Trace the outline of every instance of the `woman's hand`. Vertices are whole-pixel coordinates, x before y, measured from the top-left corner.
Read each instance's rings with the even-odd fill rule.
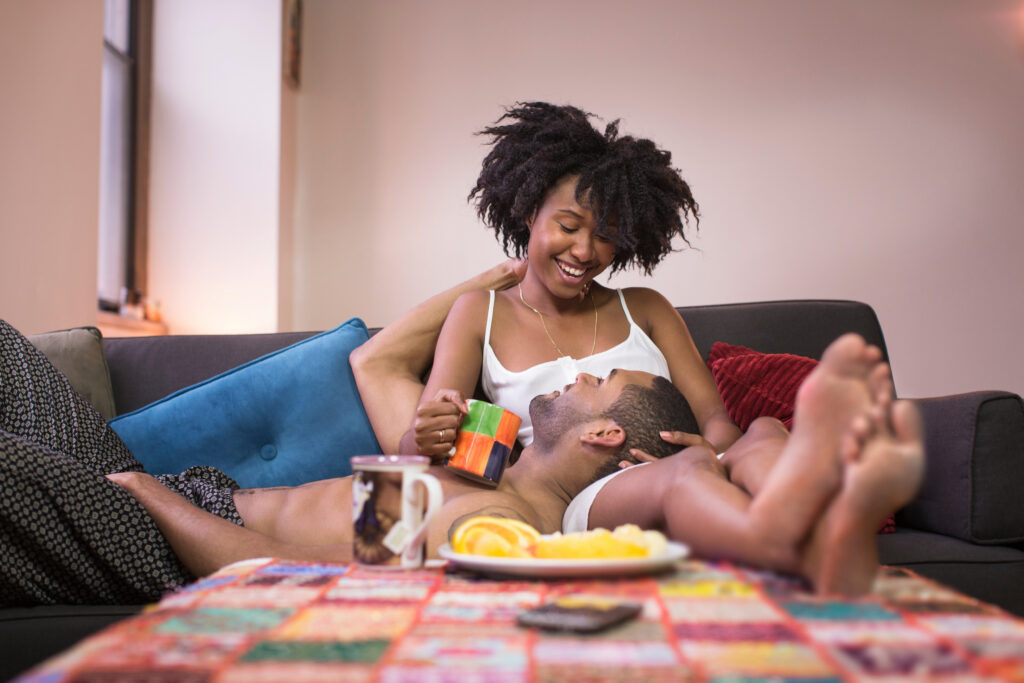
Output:
[[[690,433],[679,431],[662,431],[660,434],[661,438],[668,443],[685,448],[703,446],[715,453],[715,448],[711,442],[706,439],[700,434]]]
[[[439,460],[451,453],[458,430],[464,415],[468,414],[468,405],[461,391],[449,389],[441,389],[435,395],[433,400],[422,403],[417,409],[413,424],[415,443],[420,454],[429,456],[434,460]]]
[[[663,431],[659,433],[663,440],[669,443],[685,448],[703,446],[710,450],[712,453],[716,453],[714,446],[709,441],[699,434],[695,434],[679,431]],[[638,463],[653,462],[659,459],[642,450],[633,448],[635,449],[630,449],[630,454],[636,459]],[[624,462],[619,464],[622,469],[627,466]]]

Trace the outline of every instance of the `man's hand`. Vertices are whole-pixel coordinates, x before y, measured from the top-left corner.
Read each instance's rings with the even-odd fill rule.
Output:
[[[148,486],[155,484],[155,485],[162,486],[155,478],[148,474],[143,472],[119,472],[104,475],[110,480],[116,483],[137,498],[141,496],[138,494]]]
[[[449,455],[453,447],[461,421],[469,411],[468,403],[460,390],[442,389],[435,394],[434,399],[418,406],[413,425],[414,439],[420,454],[429,456],[435,461]]]

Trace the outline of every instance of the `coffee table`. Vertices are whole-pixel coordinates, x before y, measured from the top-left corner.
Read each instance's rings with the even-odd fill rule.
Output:
[[[330,681],[702,681],[777,680],[805,681],[878,680],[1001,680],[1024,677],[1024,621],[902,569],[883,569],[872,594],[855,600],[816,597],[794,580],[727,564],[683,560],[666,572],[650,576],[503,580],[444,567],[394,572],[266,560],[234,564],[169,596],[137,616],[93,636],[22,676],[25,681]],[[631,622],[591,636],[532,630],[515,626],[517,613],[566,593],[628,598],[643,603],[642,615]]]

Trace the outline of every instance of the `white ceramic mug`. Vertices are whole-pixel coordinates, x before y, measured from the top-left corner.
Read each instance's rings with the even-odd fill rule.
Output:
[[[418,567],[424,563],[424,548],[429,522],[440,509],[443,502],[443,495],[440,483],[433,475],[426,473],[431,461],[428,457],[409,455],[352,456],[353,558],[359,564],[381,567]]]

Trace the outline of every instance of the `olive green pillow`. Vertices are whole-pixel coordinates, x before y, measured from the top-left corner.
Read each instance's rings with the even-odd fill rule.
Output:
[[[102,345],[102,333],[96,327],[77,327],[65,330],[29,335],[28,338],[34,346],[44,353],[53,365],[67,377],[74,389],[91,403],[105,419],[110,419],[117,415],[109,371]]]

